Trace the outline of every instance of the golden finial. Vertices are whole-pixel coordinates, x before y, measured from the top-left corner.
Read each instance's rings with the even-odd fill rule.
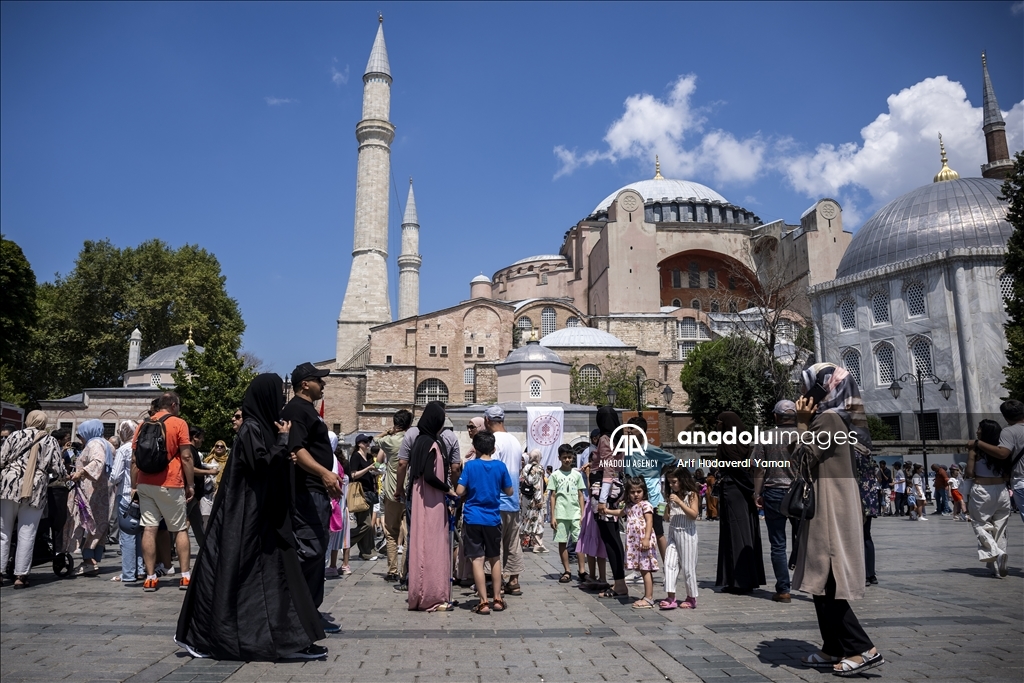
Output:
[[[938,136],[940,144],[940,154],[942,166],[939,172],[934,177],[933,182],[939,182],[957,180],[960,178],[959,174],[955,171],[949,168],[947,157],[942,137],[940,132]]]
[[[189,330],[188,337],[186,341],[186,344],[190,346],[194,346],[193,333],[193,329],[190,325]]]
[[[653,179],[658,180],[665,180],[660,171],[660,160],[657,154],[656,156],[656,171],[655,175]]]
[[[382,12],[379,12],[379,23],[383,24],[383,16]]]

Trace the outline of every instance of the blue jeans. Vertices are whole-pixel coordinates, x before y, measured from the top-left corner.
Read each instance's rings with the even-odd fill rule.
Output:
[[[947,512],[948,500],[948,489],[936,489],[934,492],[934,498],[936,505],[936,514],[942,514]]]
[[[789,593],[791,589],[791,583],[787,553],[786,528],[788,520],[791,527],[792,546],[795,550],[798,531],[798,520],[789,519],[780,513],[780,506],[787,489],[783,488],[766,488],[761,491],[770,546],[770,555],[776,580],[776,593]]]
[[[142,531],[140,527],[139,533],[135,535],[126,534],[122,530],[119,534],[119,543],[121,551],[122,563],[122,583],[127,582],[135,581],[137,574],[145,575],[145,570],[142,553],[141,542]]]
[[[94,549],[81,548],[83,560],[95,560],[97,563],[102,561],[105,549],[104,545],[99,545]]]

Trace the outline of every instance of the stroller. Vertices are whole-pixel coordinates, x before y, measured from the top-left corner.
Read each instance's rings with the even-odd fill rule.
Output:
[[[52,562],[52,570],[57,577],[64,578],[70,576],[74,563],[72,556],[64,550],[64,527],[68,518],[67,505],[69,490],[64,481],[53,481],[47,489],[47,513],[41,520],[37,530],[31,565],[35,566]],[[5,576],[13,577],[14,560],[16,552],[17,534],[11,533],[11,548],[8,564],[3,570]]]

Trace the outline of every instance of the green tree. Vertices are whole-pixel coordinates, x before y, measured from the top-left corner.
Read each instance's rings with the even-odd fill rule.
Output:
[[[570,401],[575,404],[600,406],[608,403],[608,390],[614,388],[616,395],[615,407],[627,410],[636,410],[635,370],[623,356],[606,355],[604,362],[597,365],[600,372],[600,379],[595,381],[582,377],[580,371],[582,364],[578,357],[573,359],[570,369]]]
[[[50,398],[74,393],[85,387],[116,386],[127,362],[127,340],[136,326],[143,332],[143,356],[165,347],[185,342],[191,329],[198,344],[219,337],[236,346],[245,327],[235,299],[228,297],[217,257],[193,244],[174,249],[160,240],[150,240],[136,247],[120,249],[107,241],[86,241],[72,271],[38,287],[39,320],[33,331],[28,363],[31,398]]]
[[[872,441],[877,441],[894,440],[895,437],[889,425],[884,422],[881,418],[873,414],[869,414],[867,417],[868,428]]]
[[[203,350],[199,351],[192,343],[177,364],[173,377],[176,391],[181,399],[181,417],[191,425],[201,427],[205,433],[205,442],[211,444],[220,439],[230,443],[233,434],[230,419],[234,410],[240,406],[246,390],[256,373],[247,363],[245,357],[239,354],[237,341],[218,335],[208,341]]]
[[[1002,198],[1009,202],[1007,220],[1014,227],[1008,243],[1005,259],[1005,273],[1012,277],[1012,291],[1004,300],[1009,320],[1004,327],[1008,343],[1007,364],[1004,368],[1005,381],[1002,386],[1008,391],[1008,397],[1017,398],[1024,398],[1024,152],[1017,152],[1014,157],[1014,169],[1002,185]]]
[[[737,413],[748,427],[766,423],[764,416],[774,406],[775,384],[769,366],[771,362],[762,344],[746,335],[735,334],[731,336],[701,343],[688,355],[686,363],[680,373],[681,384],[688,396],[689,408],[696,424],[703,429],[713,428],[721,411],[731,411]]]
[[[29,401],[24,389],[26,384],[25,358],[32,330],[37,318],[36,279],[31,267],[19,245],[0,236],[0,290],[3,294],[0,298],[0,352],[0,398],[5,401],[25,406]]]

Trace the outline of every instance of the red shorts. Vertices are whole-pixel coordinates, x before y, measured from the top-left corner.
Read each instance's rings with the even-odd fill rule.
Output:
[[[951,491],[951,497],[954,502],[962,502],[963,498],[959,490],[954,487]]]

